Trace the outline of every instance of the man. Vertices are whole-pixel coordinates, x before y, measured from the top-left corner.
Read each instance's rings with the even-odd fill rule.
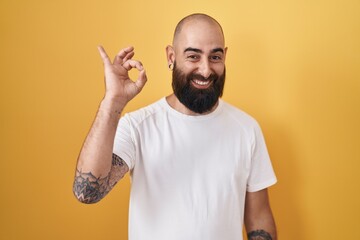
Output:
[[[268,199],[267,187],[274,184],[276,180],[261,131],[255,120],[243,112],[219,99],[222,95],[225,78],[225,59],[227,50],[221,25],[214,19],[204,14],[193,14],[180,21],[176,28],[172,45],[166,48],[168,65],[173,71],[173,87],[174,93],[146,107],[118,119],[126,104],[141,91],[147,80],[145,70],[140,62],[132,59],[134,52],[133,47],[122,49],[111,63],[103,47],[98,48],[104,63],[106,90],[105,96],[100,105],[96,118],[83,146],[78,161],[74,185],[74,193],[82,203],[94,203],[103,198],[126,173],[130,172],[132,181],[129,220],[129,240],[161,240],[178,239],[197,240],[242,239],[242,225],[244,220],[249,239],[276,239],[276,230]],[[137,81],[133,82],[128,75],[128,70],[135,68],[140,72]]]

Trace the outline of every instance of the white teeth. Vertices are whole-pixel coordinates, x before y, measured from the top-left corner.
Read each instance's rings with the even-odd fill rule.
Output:
[[[206,85],[211,81],[205,81],[193,80],[196,84],[204,86]]]

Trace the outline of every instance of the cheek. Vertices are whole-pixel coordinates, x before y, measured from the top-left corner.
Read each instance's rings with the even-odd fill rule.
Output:
[[[195,64],[191,62],[185,62],[182,67],[181,69],[183,73],[188,74],[196,72],[197,67],[196,64]]]
[[[214,65],[213,69],[216,74],[220,76],[221,75],[224,73],[225,69],[225,65],[223,64],[219,64],[215,66]]]

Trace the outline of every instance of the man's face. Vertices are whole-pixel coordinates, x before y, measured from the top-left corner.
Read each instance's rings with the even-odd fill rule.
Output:
[[[223,74],[219,76],[215,73],[212,73],[209,77],[205,79],[202,75],[192,72],[188,73],[188,74],[184,72],[177,67],[175,61],[172,77],[172,85],[174,93],[182,104],[192,111],[200,114],[205,113],[211,111],[219,99],[222,95],[225,81],[225,68]],[[200,87],[196,87],[196,85],[200,85]]]
[[[198,113],[205,113],[212,110],[222,95],[225,79],[225,61],[226,49],[224,46],[224,40],[221,29],[217,25],[202,21],[194,21],[185,23],[181,31],[174,41],[174,50],[175,54],[173,76],[172,84],[174,93],[180,102],[193,112]]]

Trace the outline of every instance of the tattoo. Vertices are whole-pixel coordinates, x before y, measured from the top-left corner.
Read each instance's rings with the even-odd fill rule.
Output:
[[[125,163],[120,157],[115,154],[113,154],[112,157],[112,165],[115,166],[123,166]]]
[[[129,169],[127,165],[125,162],[123,162],[125,161],[115,154],[113,154],[112,157],[112,165],[109,176],[109,187],[110,185],[112,189],[113,188],[119,180],[123,178],[126,173]],[[111,190],[110,188],[109,192]]]
[[[271,235],[267,232],[263,230],[257,230],[250,232],[247,234],[248,238],[248,240],[272,240],[272,239]]]
[[[80,170],[76,170],[75,178],[73,187],[73,191],[76,196],[81,202],[86,203],[95,203],[99,201],[109,193],[110,191],[116,184],[125,174],[129,169],[125,162],[117,155],[113,154],[112,157],[112,164],[111,169],[108,175],[104,177],[98,177],[94,176],[91,172],[85,173]]]

